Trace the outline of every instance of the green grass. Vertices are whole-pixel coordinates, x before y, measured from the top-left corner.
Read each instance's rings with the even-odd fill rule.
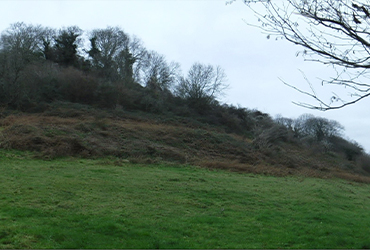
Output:
[[[366,184],[351,183],[347,181],[292,177],[283,178],[208,170],[190,166],[142,165],[123,163],[113,159],[90,160],[82,159],[61,159],[50,161],[36,160],[29,154],[13,151],[0,151],[0,248],[370,248],[370,218],[369,214],[370,200],[370,186]]]

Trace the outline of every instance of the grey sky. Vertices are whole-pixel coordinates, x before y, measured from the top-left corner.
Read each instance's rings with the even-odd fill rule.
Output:
[[[296,52],[301,49],[283,40],[268,39],[261,31],[245,24],[243,19],[250,20],[254,18],[242,1],[238,1],[231,5],[225,5],[226,0],[117,0],[89,1],[79,0],[69,1],[65,0],[37,1],[1,0],[0,5],[2,12],[0,19],[0,31],[4,30],[12,23],[20,21],[56,28],[76,25],[86,31],[96,28],[104,28],[108,26],[118,26],[131,35],[135,35],[141,39],[147,49],[154,50],[166,57],[168,61],[175,61],[181,64],[183,72],[186,72],[192,63],[197,62],[218,65],[225,69],[230,87],[222,101],[231,104],[239,105],[251,109],[255,108],[274,116],[280,114],[286,117],[295,118],[304,113],[310,113],[340,122],[346,129],[345,135],[356,141],[370,152],[370,137],[367,130],[370,126],[370,98],[366,99],[354,105],[338,110],[323,112],[309,110],[292,104],[292,100],[309,102],[313,101],[284,85],[278,78],[304,89],[308,87],[299,69],[303,71],[309,79],[313,81],[318,77],[328,77],[331,69],[322,65],[303,61],[303,57],[295,57]],[[317,86],[317,92],[327,91],[330,95],[331,89]],[[342,91],[344,99],[347,93]]]

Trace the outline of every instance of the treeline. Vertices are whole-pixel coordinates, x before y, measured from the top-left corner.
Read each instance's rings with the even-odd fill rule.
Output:
[[[217,99],[227,87],[225,71],[220,67],[195,62],[186,74],[183,74],[179,63],[167,61],[165,57],[154,51],[146,49],[141,40],[124,32],[120,27],[109,27],[85,32],[76,26],[58,29],[16,22],[0,34],[0,107],[30,112],[43,112],[47,104],[59,101],[85,104],[100,108],[113,109],[119,107],[125,110],[141,111],[165,115],[187,117],[225,129],[226,131],[242,135],[253,140],[252,146],[256,150],[268,153],[278,149],[281,143],[287,143],[312,150],[316,149],[317,153],[334,153],[351,162],[358,161],[362,168],[370,173],[370,159],[361,146],[342,137],[343,128],[338,122],[308,115],[304,115],[296,119],[279,117],[275,119],[258,111],[219,103]]]
[[[317,146],[321,152],[334,152],[341,153],[347,160],[352,161],[356,160],[359,156],[364,154],[363,148],[356,142],[347,140],[343,138],[344,127],[336,121],[320,117],[316,117],[310,114],[305,114],[295,119],[280,117],[280,116],[275,119],[276,123],[286,128],[287,132],[285,135],[289,138],[293,138],[308,146]]]
[[[58,100],[82,103],[107,108],[113,108],[119,105],[127,108],[161,112],[169,106],[170,101],[182,101],[194,109],[203,109],[215,102],[217,97],[227,87],[225,72],[219,67],[197,63],[193,64],[186,76],[182,75],[180,64],[173,62],[167,62],[164,56],[145,48],[141,40],[134,36],[130,36],[118,27],[110,27],[84,32],[76,26],[59,29],[53,29],[36,25],[28,25],[24,23],[15,23],[2,33],[0,39],[0,105],[25,110],[40,103],[48,103]]]

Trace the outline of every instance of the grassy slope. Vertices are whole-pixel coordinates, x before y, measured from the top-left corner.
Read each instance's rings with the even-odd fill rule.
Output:
[[[78,159],[63,159],[48,161],[33,159],[25,153],[0,150],[0,157],[0,222],[0,248],[355,248],[370,247],[369,232],[370,219],[368,213],[370,202],[369,185],[356,183],[335,179],[328,180],[296,177],[270,177],[261,175],[233,173],[221,170],[213,171],[194,167],[174,165],[145,165],[124,163],[115,158],[94,160]]]
[[[154,163],[167,162],[196,165],[211,168],[234,170],[239,172],[258,173],[280,176],[295,175],[326,178],[337,177],[370,183],[370,176],[357,168],[355,162],[346,161],[334,154],[327,154],[310,150],[286,143],[275,144],[272,149],[260,150],[253,149],[252,140],[243,136],[224,132],[226,128],[209,125],[190,118],[158,116],[143,113],[113,112],[105,112],[84,106],[76,108],[59,106],[39,114],[26,114],[20,113],[0,116],[0,148],[36,151],[41,158],[50,158],[64,156],[100,157],[111,155],[130,160],[135,163]]]

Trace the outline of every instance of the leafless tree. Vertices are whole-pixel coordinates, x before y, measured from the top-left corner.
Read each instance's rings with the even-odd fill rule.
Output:
[[[3,50],[14,51],[23,55],[26,54],[39,52],[42,47],[42,40],[44,32],[44,28],[39,25],[36,26],[32,25],[28,25],[22,22],[18,22],[10,25],[10,27],[4,31],[1,35],[1,47]]]
[[[3,32],[0,37],[0,90],[3,94],[2,103],[15,103],[25,93],[23,84],[20,80],[23,71],[29,63],[41,58],[42,52],[42,39],[44,35],[44,29],[40,26],[28,25],[22,22],[18,22],[10,25],[10,27]]]
[[[296,136],[301,138],[308,137],[312,138],[316,141],[319,142],[329,138],[336,137],[341,137],[344,130],[344,128],[339,122],[320,117],[316,117],[310,114],[304,114],[299,117],[293,121],[293,130]]]
[[[174,62],[168,63],[163,55],[161,55],[154,51],[149,51],[143,58],[141,68],[141,75],[140,79],[141,84],[152,90],[157,90],[161,91],[170,89],[173,84],[175,83],[176,79],[180,73],[180,65]]]
[[[258,24],[249,24],[259,27],[268,34],[268,38],[275,36],[286,40],[303,48],[298,54],[302,55],[307,60],[333,66],[335,72],[333,76],[326,80],[320,80],[320,84],[338,85],[350,90],[349,101],[333,93],[328,101],[317,95],[313,84],[309,83],[311,91],[304,91],[297,87],[287,83],[285,84],[314,99],[317,104],[297,103],[302,106],[313,109],[323,110],[338,109],[356,103],[370,95],[369,71],[370,65],[370,1],[366,0],[242,0],[254,13]],[[236,0],[226,2],[230,3]]]
[[[199,101],[203,103],[208,104],[215,100],[218,96],[222,95],[224,90],[229,86],[226,83],[226,75],[223,69],[219,66],[215,67],[211,65],[207,65],[199,63],[194,63],[191,67],[186,78],[181,76],[176,91],[177,95],[185,99],[197,102],[200,104]]]
[[[275,122],[278,124],[283,126],[291,130],[293,130],[294,126],[294,120],[290,118],[282,117],[281,115],[277,115],[276,119],[275,117]]]
[[[296,119],[286,118],[281,116],[277,116],[274,121],[281,125],[282,125],[292,131],[293,131],[295,137],[300,138],[313,138],[314,140],[319,142],[332,137],[341,137],[344,130],[344,128],[339,122],[320,117],[316,117],[311,114],[303,114]]]

